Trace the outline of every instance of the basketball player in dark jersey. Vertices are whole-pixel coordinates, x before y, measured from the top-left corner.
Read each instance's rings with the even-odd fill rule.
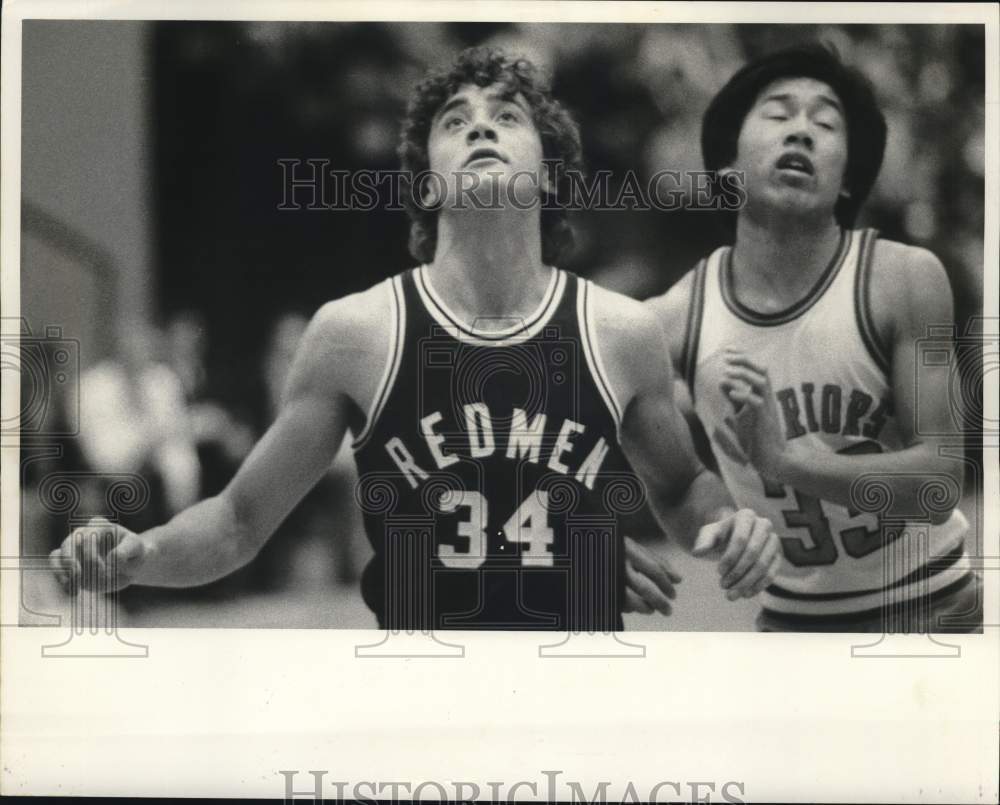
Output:
[[[647,303],[660,315],[670,342],[668,350],[735,500],[769,516],[778,530],[786,559],[774,584],[765,591],[759,629],[800,631],[966,631],[982,623],[977,582],[963,544],[969,525],[956,506],[962,494],[963,461],[939,448],[955,444],[946,386],[918,360],[918,343],[933,326],[949,327],[953,320],[951,288],[942,265],[930,251],[879,238],[873,230],[852,230],[856,215],[878,176],[887,130],[868,82],[821,46],[803,46],[772,54],[742,68],[715,97],[703,118],[702,145],[707,169],[743,173],[746,202],[737,213],[734,246],[719,248],[665,294]],[[889,511],[865,511],[865,479],[874,492],[888,488]]]
[[[618,520],[647,501],[669,533],[693,552],[720,559],[721,584],[729,597],[756,595],[773,577],[781,555],[769,522],[747,509],[736,511],[720,479],[700,466],[672,400],[673,377],[660,358],[664,345],[658,320],[645,306],[552,267],[569,234],[561,213],[543,213],[538,201],[581,155],[576,125],[542,85],[532,64],[489,50],[471,49],[445,71],[432,73],[418,86],[408,110],[401,151],[405,168],[417,174],[428,168],[444,180],[428,182],[414,207],[411,249],[424,264],[353,296],[327,303],[316,314],[293,361],[283,411],[224,491],[141,535],[118,530],[106,546],[87,533],[69,537],[54,555],[64,580],[119,588],[129,584],[192,586],[219,578],[250,560],[300,499],[326,471],[348,429],[352,432],[360,479],[356,494],[376,556],[363,575],[363,594],[383,628],[621,629],[623,609],[667,611],[679,576],[623,537]]]

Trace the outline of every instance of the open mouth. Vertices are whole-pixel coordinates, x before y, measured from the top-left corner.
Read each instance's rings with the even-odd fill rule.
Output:
[[[464,163],[463,167],[467,167],[473,163],[482,160],[495,160],[507,163],[507,161],[497,150],[490,148],[476,148],[470,155]]]
[[[815,175],[815,171],[812,161],[806,156],[799,153],[788,153],[779,158],[776,164],[777,170],[785,170],[797,172],[806,175],[811,176]]]

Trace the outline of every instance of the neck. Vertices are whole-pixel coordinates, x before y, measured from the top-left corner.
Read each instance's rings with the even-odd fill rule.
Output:
[[[442,211],[438,221],[437,243],[434,260],[428,267],[435,290],[453,310],[469,323],[482,318],[524,316],[530,314],[538,304],[551,277],[549,268],[542,263],[539,215],[537,209],[528,211],[464,211],[460,213]]]
[[[801,218],[763,221],[741,214],[737,222],[736,239],[732,257],[733,277],[737,293],[742,289],[753,295],[765,294],[777,302],[795,302],[811,289],[818,278],[831,262],[840,243],[841,229],[831,216],[818,220]]]

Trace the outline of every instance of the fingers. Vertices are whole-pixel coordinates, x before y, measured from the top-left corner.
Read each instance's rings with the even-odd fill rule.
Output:
[[[720,577],[725,578],[733,568],[742,555],[753,533],[753,529],[756,519],[756,515],[751,509],[740,509],[730,517],[731,527],[728,542],[718,565],[718,570]]]
[[[105,550],[108,543],[107,531],[102,524],[96,524],[92,522],[82,529],[77,529],[74,533],[75,541],[74,552],[82,566],[82,573],[80,583],[83,589],[90,590],[102,589],[106,582]]]
[[[624,609],[623,612],[635,612],[643,614],[650,614],[654,611],[652,607],[647,604],[643,598],[628,588],[626,588]]]
[[[651,609],[660,612],[665,615],[670,615],[672,610],[670,603],[665,594],[649,579],[635,570],[627,560],[626,570],[627,591],[631,590],[636,595],[640,597]]]
[[[776,579],[783,559],[783,555],[779,545],[770,564],[759,580],[752,584],[744,593],[744,597],[751,598],[757,595],[765,589]],[[777,538],[775,541],[778,544]]]
[[[701,527],[692,549],[692,554],[696,556],[703,556],[707,554],[720,543],[727,533],[731,526],[732,515],[721,520],[707,524]]]
[[[759,407],[763,405],[764,397],[755,391],[752,387],[742,384],[737,385],[728,381],[722,381],[719,386],[720,389],[727,398],[736,405],[738,413],[742,404],[747,403],[755,407]]]
[[[771,524],[769,520],[754,515],[749,525],[749,534],[743,549],[721,577],[720,584],[725,589],[729,589],[742,582],[743,577],[752,569],[761,558],[764,549],[768,547],[769,542],[768,538],[771,531]],[[768,555],[768,562],[772,559]]]
[[[728,347],[723,350],[725,362],[732,367],[741,367],[762,376],[766,378],[768,374],[766,367],[754,361],[747,355],[741,351],[732,347]]]
[[[79,564],[72,555],[72,538],[67,538],[60,547],[53,550],[49,555],[49,563],[58,582],[66,593],[72,593],[72,581],[79,577],[80,570]]]
[[[671,598],[675,597],[673,585],[682,581],[681,575],[672,567],[667,559],[647,549],[631,538],[626,536],[625,541],[626,556],[636,570],[643,573],[652,579]]]
[[[768,379],[766,375],[752,370],[742,366],[735,366],[731,364],[726,366],[724,373],[725,377],[729,380],[736,381],[741,381],[756,389],[762,389],[768,385]]]
[[[762,544],[754,560],[749,563],[745,573],[738,575],[739,565],[730,572],[729,587],[726,597],[731,601],[741,597],[749,598],[756,594],[753,590],[759,586],[758,592],[770,582],[777,567],[780,556],[780,543],[771,530],[769,521],[759,517],[757,525],[764,533]],[[750,555],[755,549],[755,540],[753,536],[743,557]]]
[[[81,589],[111,592],[122,587],[124,578],[123,569],[127,569],[141,554],[142,545],[134,535],[118,527],[104,518],[92,518],[85,527],[75,529],[63,542],[61,546],[50,553],[49,562],[59,583],[67,593],[72,594]]]

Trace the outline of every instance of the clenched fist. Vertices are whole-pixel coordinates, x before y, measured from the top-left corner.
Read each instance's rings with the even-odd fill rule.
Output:
[[[75,529],[63,542],[61,547],[50,552],[49,560],[59,582],[67,592],[74,593],[81,589],[111,593],[122,589],[133,583],[136,572],[146,559],[148,551],[147,543],[136,534],[103,518],[92,518],[85,527]]]

